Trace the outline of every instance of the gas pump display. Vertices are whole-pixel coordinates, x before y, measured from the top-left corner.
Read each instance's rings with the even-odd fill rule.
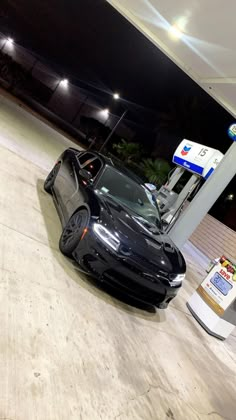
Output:
[[[212,278],[211,278],[210,282],[225,296],[227,296],[229,292],[233,287],[234,286],[227,281],[217,272],[217,274],[216,272]]]

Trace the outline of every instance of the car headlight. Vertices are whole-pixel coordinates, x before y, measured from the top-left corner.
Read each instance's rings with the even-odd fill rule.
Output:
[[[118,251],[120,244],[120,240],[112,233],[105,227],[103,225],[96,223],[93,225],[93,229],[95,233],[106,245],[110,246],[113,250]]]
[[[179,274],[177,275],[170,275],[170,281],[172,285],[176,285],[180,284],[184,281],[185,277],[185,274]]]

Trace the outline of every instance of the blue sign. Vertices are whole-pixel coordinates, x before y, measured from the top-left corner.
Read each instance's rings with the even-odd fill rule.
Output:
[[[186,160],[181,158],[177,156],[174,156],[173,161],[174,163],[183,167],[190,171],[191,171],[200,175],[202,175],[204,168],[205,167],[201,166],[195,164],[191,162],[186,161]]]
[[[236,123],[235,123],[231,125],[228,130],[228,134],[230,138],[234,141],[236,141]]]

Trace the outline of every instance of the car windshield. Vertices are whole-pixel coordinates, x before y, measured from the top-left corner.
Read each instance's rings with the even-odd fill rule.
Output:
[[[111,167],[107,167],[96,184],[96,192],[112,197],[116,201],[124,205],[139,216],[145,220],[161,227],[161,219],[155,198],[152,194],[146,187],[139,184],[126,175]]]

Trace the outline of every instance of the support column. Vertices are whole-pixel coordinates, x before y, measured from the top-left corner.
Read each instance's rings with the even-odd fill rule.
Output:
[[[169,235],[177,247],[181,248],[191,235],[204,217],[218,198],[235,175],[236,173],[236,142],[234,142],[222,160],[213,173],[202,187],[193,200],[182,214],[170,232]]]

